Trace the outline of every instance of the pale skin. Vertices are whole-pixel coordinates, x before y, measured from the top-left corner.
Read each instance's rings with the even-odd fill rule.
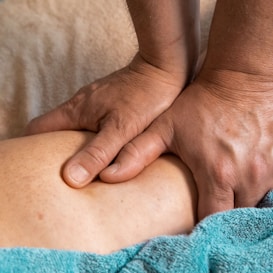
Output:
[[[148,77],[150,85],[143,81],[133,81],[113,86],[109,79],[105,79],[114,97],[107,97],[111,103],[104,120],[100,120],[101,114],[81,103],[78,95],[69,102],[31,123],[28,129],[30,133],[68,128],[85,128],[99,132],[98,137],[71,160],[64,170],[64,177],[69,185],[79,188],[89,183],[98,173],[103,181],[112,182],[124,181],[137,174],[164,152],[170,151],[176,154],[190,169],[195,179],[198,193],[198,218],[201,219],[213,213],[239,207],[255,206],[260,199],[273,187],[273,149],[272,133],[273,123],[272,119],[273,89],[272,73],[273,67],[273,39],[272,35],[273,17],[273,6],[271,0],[218,0],[210,33],[207,56],[199,74],[193,82],[180,94],[172,89],[173,83],[168,76]],[[182,60],[181,51],[186,56],[192,40],[188,39],[188,32],[183,29],[182,34],[183,39],[173,44],[185,50],[180,51],[175,47],[162,46],[161,39],[169,29],[173,29],[175,34],[181,21],[174,19],[175,24],[170,26],[164,20],[176,18],[185,18],[185,9],[179,14],[170,1],[161,1],[166,8],[162,9],[162,15],[151,3],[144,10],[145,1],[138,0],[131,3],[138,3],[138,7],[131,6],[131,13],[134,19],[140,47],[139,54],[153,56],[147,61],[164,70],[172,63],[172,68],[166,70],[175,77],[181,72],[181,77],[188,78],[182,71],[193,71],[190,62],[176,63],[171,60]],[[149,109],[159,109],[152,107],[143,107],[141,93],[134,90],[145,90],[146,86],[157,88],[145,93],[156,105],[166,101],[166,97],[172,97],[173,104],[168,103],[161,110],[151,113]],[[124,107],[119,106],[125,96],[118,98],[117,94],[122,94],[121,90],[135,85],[139,88],[132,88],[128,94],[134,94],[136,99],[125,101]],[[123,118],[130,109],[144,109],[144,121],[129,114],[129,120]],[[145,18],[157,18],[153,24],[144,24],[153,28],[137,28]],[[103,105],[103,97],[90,97],[89,105]],[[133,10],[141,7],[144,12],[142,20],[134,16]],[[85,168],[76,169],[77,180],[70,172],[78,163]],[[116,146],[110,148],[113,137],[119,139]],[[157,85],[166,81],[171,84],[160,89]],[[115,164],[107,167],[117,154]],[[173,1],[178,3],[187,2],[189,8],[190,1]],[[150,72],[142,70],[143,74],[150,76]],[[154,33],[149,41],[149,33]],[[167,31],[162,24],[168,26]],[[151,122],[153,123],[142,133]],[[93,123],[89,119],[98,121]]]
[[[161,157],[148,167],[139,175],[125,183],[111,184],[103,183],[97,180],[81,189],[75,190],[64,183],[60,173],[61,167],[73,154],[83,147],[86,143],[94,138],[94,134],[72,131],[63,131],[9,140],[0,142],[0,232],[0,247],[37,247],[95,252],[101,254],[106,254],[134,244],[142,242],[159,235],[172,235],[190,232],[196,222],[196,189],[191,173],[177,157],[169,155]]]

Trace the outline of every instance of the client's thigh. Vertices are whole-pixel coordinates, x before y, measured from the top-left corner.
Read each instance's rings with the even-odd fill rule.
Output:
[[[196,192],[190,173],[176,157],[170,156],[164,156],[157,160],[134,179],[124,183],[114,184],[108,184],[97,181],[82,189],[72,189],[63,182],[60,172],[62,164],[88,141],[94,136],[89,133],[66,131],[68,132],[58,132],[10,140],[0,142],[0,247],[6,247],[21,246],[69,249],[106,253],[150,238],[158,235],[183,233],[191,230],[195,221]]]

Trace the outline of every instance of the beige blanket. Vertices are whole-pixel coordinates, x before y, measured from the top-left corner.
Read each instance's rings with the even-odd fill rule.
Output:
[[[80,87],[108,74],[117,69],[127,64],[137,50],[137,43],[133,27],[126,7],[125,0],[12,0],[0,0],[0,139],[3,139],[20,135],[24,127],[30,119],[47,111],[73,95]],[[205,46],[211,16],[215,0],[202,0],[201,5],[202,31],[202,45]]]

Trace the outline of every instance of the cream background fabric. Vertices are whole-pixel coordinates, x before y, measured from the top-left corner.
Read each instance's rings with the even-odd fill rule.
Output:
[[[47,111],[59,104],[71,96],[81,87],[127,64],[137,50],[137,43],[133,27],[126,6],[125,0],[33,0],[2,0],[0,4],[0,139],[3,139],[20,135],[24,127],[30,119]],[[216,0],[201,0],[202,34],[202,48],[206,46],[206,39],[214,6]]]

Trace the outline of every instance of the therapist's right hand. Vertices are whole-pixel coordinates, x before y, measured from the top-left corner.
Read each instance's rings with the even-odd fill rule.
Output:
[[[26,130],[26,134],[34,134],[52,131],[63,130],[87,130],[98,133],[96,137],[66,163],[63,169],[63,178],[69,185],[76,188],[80,188],[91,182],[116,156],[124,145],[142,132],[150,125],[152,121],[168,108],[179,94],[183,87],[184,82],[180,77],[176,77],[172,74],[152,65],[144,60],[140,55],[136,56],[130,65],[108,76],[82,88],[70,99],[50,112],[31,121]]]

